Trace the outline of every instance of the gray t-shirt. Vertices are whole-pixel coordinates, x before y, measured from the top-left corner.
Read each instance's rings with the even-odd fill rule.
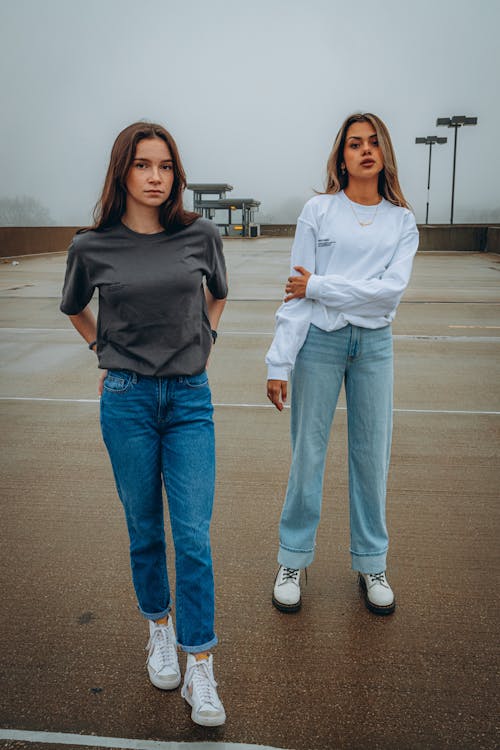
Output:
[[[75,235],[68,252],[67,267],[60,310],[67,315],[76,315],[88,305],[97,287],[99,291],[99,310],[97,322],[97,352],[100,368],[131,370],[143,375],[154,376],[194,375],[203,371],[210,352],[212,341],[203,284],[203,278],[214,297],[220,299],[227,297],[226,271],[221,239],[217,227],[206,219],[199,218],[191,225],[174,234],[163,232],[151,235],[136,233],[121,223],[106,230],[90,231]]]

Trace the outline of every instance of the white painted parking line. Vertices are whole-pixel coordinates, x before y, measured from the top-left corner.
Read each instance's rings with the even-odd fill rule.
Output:
[[[462,336],[440,335],[410,334],[394,334],[393,338],[397,340],[411,340],[434,341],[458,342],[489,343],[500,343],[500,337],[488,336]]]
[[[393,334],[393,338],[397,340],[411,340],[434,341],[464,342],[491,343],[500,343],[500,336],[464,336],[417,334]],[[267,331],[230,331],[222,330],[220,335],[227,336],[261,336],[272,337],[275,333]]]
[[[500,343],[500,336],[466,336],[415,334],[394,334],[393,338],[397,340],[447,341],[453,342]],[[45,328],[11,327],[0,327],[0,332],[22,334],[38,333],[43,332],[48,334],[53,333],[67,333],[74,337],[74,331],[69,328]],[[220,334],[224,336],[254,336],[273,337],[274,331],[268,331],[226,330],[222,329]],[[448,326],[448,328],[467,328],[490,329],[496,329],[500,330],[500,326]],[[75,337],[75,342],[79,341]]]
[[[476,410],[427,409],[393,408],[394,413],[411,413],[434,414],[465,415],[491,415],[496,416],[500,415],[500,411]],[[71,403],[78,403],[99,404],[99,399],[54,398],[52,397],[33,397],[11,396],[0,396],[0,401],[50,402]],[[258,403],[224,403],[214,402],[213,406],[219,408],[270,409],[276,408],[272,404]],[[337,410],[346,411],[346,407],[338,405]],[[290,409],[289,405],[285,405],[284,409]]]
[[[213,742],[177,742],[133,739],[74,734],[70,733],[27,731],[8,729],[0,729],[0,741],[5,740],[21,741],[40,744],[50,743],[64,745],[74,745],[92,747],[115,748],[126,750],[184,750],[188,748],[192,750],[281,750],[268,746],[243,744],[239,743]]]
[[[56,332],[65,332],[73,334],[75,333],[73,329],[68,327],[62,328],[28,327],[0,327],[0,331],[11,333],[38,333],[43,332],[47,333]]]
[[[41,402],[50,402],[73,403],[90,403],[92,404],[99,403],[99,399],[86,399],[64,398],[38,397],[25,397],[17,396],[19,397],[0,396],[0,401],[18,401]]]

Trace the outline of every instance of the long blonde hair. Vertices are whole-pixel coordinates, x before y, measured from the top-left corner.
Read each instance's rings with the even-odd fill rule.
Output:
[[[388,129],[382,120],[372,113],[355,113],[346,118],[337,135],[327,162],[327,178],[325,194],[333,194],[339,192],[348,186],[348,174],[342,167],[344,150],[347,132],[351,124],[359,122],[369,122],[375,130],[384,161],[384,166],[378,177],[378,193],[394,205],[409,208],[410,207],[404,196],[398,179],[396,159]]]

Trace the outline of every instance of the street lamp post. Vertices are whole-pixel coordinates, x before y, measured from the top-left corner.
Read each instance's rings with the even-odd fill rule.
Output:
[[[470,117],[463,115],[465,116],[454,116],[450,118],[438,118],[436,122],[436,126],[446,126],[455,130],[454,137],[454,150],[453,165],[452,186],[451,209],[450,224],[453,224],[454,206],[455,178],[457,145],[457,131],[460,126],[477,125],[478,119],[477,117]]]
[[[434,135],[432,136],[422,137],[418,137],[414,140],[416,144],[424,144],[429,146],[428,178],[427,188],[427,192],[426,215],[425,224],[428,224],[430,194],[431,163],[432,149],[433,144],[443,144],[447,142],[447,137],[439,137]]]

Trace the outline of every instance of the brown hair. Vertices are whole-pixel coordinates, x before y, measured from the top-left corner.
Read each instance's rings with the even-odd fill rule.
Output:
[[[186,211],[183,206],[183,193],[186,186],[186,177],[175,140],[162,125],[141,121],[130,125],[120,132],[113,145],[109,164],[101,196],[95,207],[93,215],[94,223],[92,229],[99,230],[107,228],[119,222],[125,211],[127,194],[125,184],[128,172],[135,156],[137,145],[142,139],[159,138],[165,142],[171,154],[173,165],[174,179],[169,197],[161,206],[159,212],[159,222],[166,230],[177,231],[191,224],[199,217],[197,213]]]
[[[378,177],[378,192],[392,204],[406,208],[410,208],[404,196],[398,180],[396,159],[388,129],[382,120],[372,113],[355,113],[346,118],[335,139],[327,164],[327,180],[325,194],[333,194],[339,192],[347,187],[349,178],[347,172],[342,170],[344,149],[348,129],[353,123],[362,122],[369,122],[375,130],[384,161],[384,166]]]

